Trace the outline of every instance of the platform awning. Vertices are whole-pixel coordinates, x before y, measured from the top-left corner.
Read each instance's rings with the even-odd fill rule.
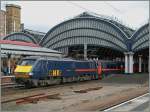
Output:
[[[62,53],[57,51],[46,48],[40,47],[25,46],[18,45],[8,44],[1,44],[1,53],[4,54],[14,54],[23,55],[38,56],[44,56],[57,57],[61,57]]]

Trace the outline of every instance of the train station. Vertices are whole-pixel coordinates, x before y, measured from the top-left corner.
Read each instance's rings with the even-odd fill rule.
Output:
[[[149,36],[149,31],[148,29],[149,25],[148,23],[143,26],[136,31],[135,31],[120,24],[108,18],[99,16],[95,14],[96,15],[93,15],[87,12],[85,12],[69,20],[67,20],[57,25],[48,31],[40,43],[41,46],[60,51],[71,57],[88,59],[92,58],[99,59],[115,59],[124,60],[125,62],[125,73],[132,73],[134,72],[133,67],[133,62],[136,64],[139,69],[140,70],[136,72],[141,72],[141,70],[144,72],[148,72],[148,59],[149,39],[148,34]],[[143,63],[143,65],[140,60],[141,60],[142,57]]]
[[[103,60],[101,59],[110,60],[121,60],[125,62],[125,73],[144,72],[148,72],[149,46],[149,36],[148,38],[149,33],[148,26],[149,28],[149,23],[146,24],[142,26],[136,31],[132,30],[132,29],[122,25],[119,23],[107,17],[98,15],[91,14],[87,12],[83,12],[83,13],[73,18],[60,23],[49,30],[43,37],[39,39],[39,37],[30,34],[29,30],[25,30],[22,32],[16,32],[3,37],[3,40],[11,40],[16,41],[27,42],[35,44],[37,44],[42,47],[50,49],[53,49],[57,51],[62,52],[63,55],[67,57],[71,57],[77,59],[92,59]],[[36,32],[33,33],[36,34]]]
[[[5,4],[5,10],[0,10],[0,29],[1,61],[1,73],[2,101],[1,101],[3,110],[10,111],[8,110],[19,111],[31,109],[36,111],[41,109],[41,112],[48,105],[46,109],[55,112],[63,110],[66,111],[103,111],[119,109],[122,110],[121,101],[125,103],[131,101],[135,101],[138,105],[138,101],[132,99],[136,97],[141,97],[142,101],[147,105],[148,100],[143,100],[142,98],[148,95],[149,81],[149,22],[146,22],[136,29],[132,28],[113,18],[108,15],[104,15],[87,10],[86,11],[82,11],[78,14],[64,19],[51,27],[46,32],[40,31],[31,28],[26,28],[26,23],[22,23],[21,18],[23,7],[19,5],[11,4]],[[74,3],[70,2],[69,3],[78,8],[85,9],[82,7]],[[117,9],[107,3],[101,3],[109,6],[113,10],[117,11]],[[130,110],[138,110],[144,107],[134,107]],[[127,106],[125,110],[130,111]],[[47,14],[47,16],[52,16],[51,14]],[[31,91],[26,91],[30,88]],[[18,108],[19,104],[21,108]],[[14,105],[17,108],[13,108]],[[24,96],[21,95],[23,92]]]

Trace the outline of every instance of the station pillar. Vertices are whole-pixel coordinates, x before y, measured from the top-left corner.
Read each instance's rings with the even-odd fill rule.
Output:
[[[128,73],[128,54],[127,53],[123,53],[125,54],[125,73]]]
[[[144,60],[144,68],[143,66],[144,70],[143,72],[145,73],[146,71],[146,65]]]
[[[64,50],[65,55],[68,55],[68,47],[66,47],[62,50]]]
[[[133,54],[135,53],[131,52],[126,52],[124,53],[125,55],[125,73],[133,73]]]
[[[84,60],[87,60],[87,44],[84,44]]]
[[[133,55],[134,53],[133,52],[129,52],[129,73],[133,73]]]
[[[8,73],[10,76],[11,72],[11,54],[8,54]]]
[[[149,68],[150,70],[149,65],[150,61],[149,60],[149,55],[148,58],[148,74],[149,72]]]
[[[139,57],[139,71],[141,74],[142,70],[142,55],[138,55]]]

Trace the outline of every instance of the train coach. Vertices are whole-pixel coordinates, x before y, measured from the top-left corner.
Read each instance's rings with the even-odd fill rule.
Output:
[[[105,61],[104,61],[82,60],[84,61],[79,60],[67,59],[52,58],[33,57],[29,57],[22,59],[18,64],[15,70],[16,83],[23,84],[27,87],[34,87],[47,85],[58,84],[68,82],[75,82],[88,80],[92,80],[101,79],[103,74],[108,75],[111,73],[119,73],[123,71],[123,65],[125,65],[121,62]]]

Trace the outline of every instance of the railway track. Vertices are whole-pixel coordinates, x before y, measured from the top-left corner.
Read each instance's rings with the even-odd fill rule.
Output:
[[[26,92],[27,93],[33,91],[31,92],[35,92],[41,90],[46,90],[50,89],[59,88],[70,86],[70,87],[76,85],[84,84],[85,83],[86,85],[86,82],[91,83],[99,82],[99,80],[88,80],[90,81],[86,81],[78,82],[79,83],[73,82],[65,83],[58,85],[53,85],[41,87],[33,88],[28,89],[23,86],[24,85],[20,85],[14,84],[6,85],[4,86],[3,84],[1,95],[4,96],[10,95],[18,93],[22,93]]]
[[[19,98],[11,99],[12,100],[1,101],[1,103],[7,103],[12,102],[16,102],[16,104],[20,105],[18,104],[32,103],[36,103],[41,100],[46,99],[62,99],[58,96],[61,94],[58,93],[52,94],[38,93],[40,94],[36,94],[23,97]]]
[[[25,87],[23,85],[19,85],[15,83],[6,83],[1,85],[1,89],[6,89],[9,88],[7,89],[14,88],[18,88]]]
[[[22,96],[24,97],[13,98],[9,99],[5,100],[7,99],[1,101],[1,103],[7,103],[16,101],[16,104],[25,103],[23,102],[27,103],[30,103],[39,101],[41,99],[46,99],[44,98],[51,99],[61,99],[61,98],[57,96],[61,94],[61,92],[55,92],[57,91],[53,92],[55,91],[48,93],[50,92],[46,92],[49,91],[45,89],[45,91],[40,91],[40,93],[36,91],[34,93],[32,90],[32,95],[28,94]],[[86,88],[78,90],[73,91],[75,90],[73,89],[72,88],[72,92],[77,93],[86,93],[90,91],[93,91],[98,90],[102,88],[101,86],[97,86],[99,87],[94,87]],[[38,89],[40,88],[36,88],[34,89]]]
[[[65,109],[66,111],[79,109],[80,110],[84,109],[96,111],[100,111],[107,109],[112,106],[116,105],[124,101],[143,94],[147,92],[147,87],[141,85],[141,83],[140,82],[139,86],[135,84],[131,85],[122,84],[120,87],[120,83],[116,83],[115,77],[113,82],[115,82],[115,83],[106,83],[99,80],[87,81],[75,83],[75,82],[71,83],[67,83],[60,85],[56,85],[45,87],[33,88],[29,89],[21,88],[22,89],[14,88],[12,89],[13,93],[12,94],[7,91],[5,92],[10,95],[2,95],[2,100],[3,110],[7,110],[8,107],[11,110],[21,111],[21,110],[18,106],[23,108],[27,105],[21,105],[23,104],[30,103],[29,105],[34,105],[31,107],[26,109],[28,110],[32,110],[36,111],[38,109],[42,109],[42,106],[43,108],[45,104],[51,105],[47,108],[48,111],[58,109]],[[125,78],[119,78],[125,81]],[[36,105],[31,103],[38,103]],[[14,110],[14,106],[15,104],[16,108]],[[39,95],[43,93],[45,94],[41,95]],[[38,96],[33,96],[33,95],[37,95]],[[60,100],[58,102],[57,98],[58,99]],[[130,88],[132,89],[128,89],[128,87]],[[62,107],[60,106],[65,105]],[[98,92],[99,90],[100,94]],[[115,84],[117,85],[112,85]],[[115,93],[117,94],[112,94]],[[55,100],[50,100],[53,99]],[[97,100],[92,100],[95,99]],[[45,101],[41,101],[42,100],[43,100]]]
[[[29,103],[37,103],[37,101],[39,101],[41,99],[46,99],[44,98],[51,99],[60,99],[62,98],[58,97],[60,94],[61,93],[49,94],[42,93],[36,94],[34,92],[34,95],[25,96],[25,97],[11,99],[9,100],[1,101],[1,103],[5,103],[14,102],[15,100],[16,104]],[[101,89],[103,87],[92,87],[94,88],[90,88],[82,89],[77,91],[73,91],[73,92],[78,93],[87,93],[87,92]]]
[[[148,112],[149,102],[149,93],[147,93],[143,95],[137,97],[124,102],[117,105],[104,110],[104,112],[110,112],[111,110],[111,112],[115,111],[113,112],[120,111],[141,111]]]

